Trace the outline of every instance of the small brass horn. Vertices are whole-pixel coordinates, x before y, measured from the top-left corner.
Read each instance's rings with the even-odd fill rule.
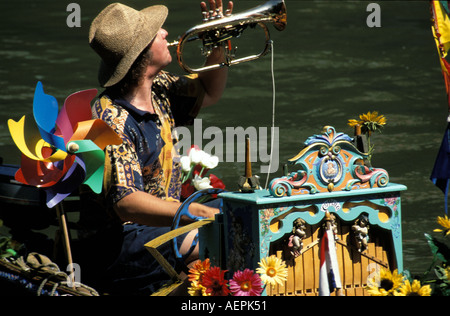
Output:
[[[270,0],[259,6],[240,13],[227,16],[223,18],[217,19],[192,27],[181,36],[179,40],[168,44],[169,47],[177,46],[177,59],[181,68],[187,72],[192,73],[197,73],[212,70],[245,62],[257,59],[267,54],[270,50],[270,33],[265,23],[272,23],[277,30],[281,31],[285,29],[287,22],[286,6],[283,0]],[[198,40],[203,40],[203,55],[209,56],[213,48],[217,47],[230,39],[234,37],[239,37],[249,25],[252,26],[257,25],[261,27],[265,34],[265,45],[263,50],[258,54],[235,59],[230,50],[226,50],[225,62],[196,68],[192,68],[185,63],[183,56],[183,50],[186,43]]]

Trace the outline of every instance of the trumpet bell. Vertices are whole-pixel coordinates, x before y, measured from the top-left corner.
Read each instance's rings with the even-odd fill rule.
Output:
[[[257,59],[267,54],[270,49],[270,34],[266,24],[271,22],[278,31],[282,31],[286,28],[287,20],[286,6],[283,0],[270,0],[259,6],[241,13],[214,20],[192,27],[181,36],[179,40],[168,44],[169,47],[177,46],[177,57],[178,63],[183,70],[190,73],[197,73],[212,70],[245,62]],[[240,58],[236,58],[233,50],[230,44],[229,40],[240,37],[249,26],[254,29],[257,26],[263,30],[265,38],[265,44],[263,49],[259,54],[255,54]],[[216,46],[225,45],[225,61],[221,63],[212,65],[207,65],[200,67],[191,67],[185,62],[184,51],[187,43],[197,41],[202,41],[202,54],[207,57]]]

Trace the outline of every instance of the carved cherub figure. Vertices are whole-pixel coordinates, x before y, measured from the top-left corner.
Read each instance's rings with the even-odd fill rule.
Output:
[[[366,215],[362,215],[357,219],[356,219],[354,224],[352,227],[353,232],[354,230],[356,244],[359,252],[363,252],[366,248],[367,250],[369,235],[368,237],[369,229],[369,223],[368,218]]]
[[[289,238],[288,247],[290,251],[290,254],[295,258],[297,258],[301,253],[303,246],[303,239],[305,238],[306,234],[305,229],[306,231],[306,223],[303,219],[299,218],[294,221],[293,225],[292,234]]]

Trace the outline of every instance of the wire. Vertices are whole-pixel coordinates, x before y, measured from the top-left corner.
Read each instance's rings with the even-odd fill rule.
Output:
[[[271,65],[272,87],[272,91],[273,95],[272,102],[272,117],[271,138],[271,147],[270,154],[269,165],[266,178],[265,189],[267,189],[272,163],[273,152],[274,146],[274,141],[275,137],[274,133],[275,129],[275,118],[276,96],[276,89],[274,71],[274,57],[273,42],[274,41],[270,40],[271,52]]]

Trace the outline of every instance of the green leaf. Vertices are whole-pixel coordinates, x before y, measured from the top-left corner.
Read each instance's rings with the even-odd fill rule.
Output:
[[[450,260],[450,250],[447,245],[446,245],[441,242],[440,242],[435,238],[430,235],[425,233],[425,238],[427,239],[428,245],[429,245],[434,256],[442,261],[446,263]]]
[[[440,280],[446,283],[449,283],[449,281],[447,277],[446,270],[443,268],[439,266],[436,266],[435,269],[435,273],[439,280]]]

